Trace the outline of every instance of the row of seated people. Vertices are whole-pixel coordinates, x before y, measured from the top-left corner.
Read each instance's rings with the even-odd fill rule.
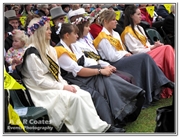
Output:
[[[123,32],[121,36],[122,37],[122,41],[130,52],[133,54],[144,53],[148,53],[154,60],[159,67],[170,80],[174,81],[174,56],[174,52],[173,48],[169,45],[162,46],[164,45],[158,41],[153,45],[152,45],[148,42],[147,37],[145,34],[145,32],[142,27],[139,26],[141,18],[140,15],[140,10],[137,10],[138,8],[134,6],[137,9],[129,9],[124,13],[127,13],[126,17],[125,15],[125,19],[126,25],[125,23],[126,28]],[[94,42],[97,39],[100,32],[103,28],[104,27],[102,22],[98,23],[95,23],[101,20],[101,21],[105,20],[103,19],[104,14],[102,15],[100,11],[99,14],[95,14],[96,16],[96,20],[90,26],[90,31],[92,35],[93,35],[95,31],[95,37]],[[116,61],[116,57],[106,57],[108,53],[105,55],[105,51],[102,50],[101,47],[98,49],[98,51],[103,58],[103,59],[108,60],[114,62]],[[131,18],[129,17],[138,13],[135,11],[138,11],[139,16],[136,17],[136,21],[134,18],[135,17]],[[170,51],[170,54],[167,54],[166,50],[167,48],[167,51]],[[107,45],[106,47],[106,52],[110,51],[107,49]],[[128,38],[126,34],[130,35],[129,36]],[[134,14],[130,14],[131,11]],[[131,20],[131,22],[128,22],[128,20]],[[136,32],[132,31],[134,30],[138,31]],[[113,52],[111,56],[115,54]],[[165,65],[163,64],[167,64],[167,68]],[[161,58],[163,59],[161,62]],[[113,58],[115,59],[113,60],[112,58]],[[166,95],[162,96],[165,97],[165,96]],[[132,27],[129,26],[131,25]],[[97,28],[99,29],[94,29]],[[172,71],[172,75],[171,73]]]
[[[74,85],[72,86],[68,85],[66,81],[62,79],[61,74],[51,75],[55,73],[50,73],[51,77],[50,79],[48,69],[44,70],[46,74],[42,74],[39,69],[44,69],[44,67],[36,66],[35,60],[28,57],[32,55],[25,54],[23,58],[22,68],[21,71],[24,77],[23,80],[26,86],[30,92],[32,99],[36,106],[42,106],[45,108],[47,108],[49,116],[52,121],[52,125],[58,130],[63,121],[70,132],[105,132],[109,128],[108,132],[109,131],[114,132],[124,132],[124,130],[120,128],[116,128],[122,126],[121,123],[125,118],[129,121],[125,121],[127,122],[134,121],[139,114],[144,101],[144,90],[124,80],[120,77],[112,73],[111,71],[115,71],[115,68],[111,66],[107,67],[104,69],[96,69],[90,69],[91,73],[89,74],[96,76],[97,79],[95,81],[95,77],[91,77],[93,82],[90,86],[87,78],[82,79],[79,84],[76,77],[73,81],[68,80],[69,83],[78,85],[78,87]],[[97,129],[98,126],[93,127],[95,123],[91,124],[89,123],[89,127],[83,126],[80,128],[75,124],[84,123],[84,119],[82,117],[84,114],[86,121],[88,116],[91,120],[93,117],[96,121],[96,125],[101,121],[94,117],[96,113],[92,111],[94,107],[91,106],[90,101],[90,97],[89,99],[86,90],[91,94],[94,103],[97,111],[101,119],[106,121],[109,124],[117,126],[112,128],[111,128],[105,123],[101,123],[100,129]],[[24,46],[25,41],[22,37],[28,37],[22,31],[18,30],[17,31],[13,30],[13,47],[16,51],[18,46]],[[31,22],[33,23],[30,29],[29,35],[33,35],[29,39],[36,37],[37,40],[42,30],[34,27],[34,23],[44,22],[48,22],[48,18],[44,17],[40,20],[39,18],[34,18]],[[66,96],[74,96],[80,95],[79,100],[84,97],[86,101],[81,103],[78,100],[78,104],[70,103],[72,106],[69,105]],[[49,24],[44,23],[41,27],[45,32],[48,27],[48,33],[46,39],[50,40],[51,33]],[[60,102],[56,101],[56,99],[52,99],[48,100],[49,96],[54,95],[59,98],[63,98],[64,101]],[[80,119],[77,123],[69,124],[68,119],[70,119],[70,121],[78,119],[78,114]],[[54,56],[56,51],[51,47],[49,47],[51,51],[51,57]],[[65,117],[64,116],[70,108],[71,113]],[[121,74],[130,79],[128,75],[119,72],[119,76]],[[34,73],[33,79],[31,82],[31,78],[27,75],[33,75],[30,73]],[[41,83],[40,81],[47,77],[49,77],[47,80]],[[79,110],[83,110],[86,109],[86,115],[84,110],[81,115]],[[133,94],[133,96],[129,101],[129,95]],[[86,91],[80,91],[79,86]],[[68,110],[67,111],[65,106],[69,106]],[[43,62],[40,60],[36,57],[37,61]],[[14,61],[10,61],[9,63],[15,63]],[[95,86],[95,82],[100,83]],[[58,104],[54,106],[54,101]],[[77,113],[75,116],[70,114],[74,114],[75,112]],[[29,48],[25,53],[29,53],[27,51],[32,48]],[[64,90],[62,93],[57,91]],[[128,94],[124,93],[127,89]],[[110,103],[110,106],[107,102],[107,99]],[[62,103],[64,102],[68,103],[66,105]],[[48,62],[53,64],[56,62],[52,62]],[[123,99],[119,96],[123,95]],[[36,92],[39,91],[39,96]],[[88,107],[90,104],[91,110]],[[111,86],[113,89],[111,93]],[[43,95],[44,99],[41,101]],[[82,75],[88,74],[87,72]],[[52,60],[58,60],[53,58]],[[105,65],[109,65],[107,62]],[[57,68],[58,66],[52,66]],[[34,71],[38,69],[38,72]],[[98,75],[100,71],[101,75]],[[84,81],[86,79],[86,85]],[[109,78],[107,76],[111,75]],[[30,80],[28,82],[25,80]],[[105,87],[104,85],[109,85]],[[75,101],[74,99],[70,101]],[[32,70],[33,67],[35,70]],[[105,77],[101,76],[106,75]],[[45,34],[44,32],[41,34]],[[54,68],[50,70],[54,70]],[[80,84],[83,82],[84,84]],[[37,99],[40,97],[41,99]],[[77,111],[76,109],[80,109]],[[64,119],[64,121],[60,120]],[[58,119],[57,121],[56,116]],[[33,32],[36,31],[36,33]],[[18,43],[15,42],[18,41]],[[39,53],[38,52],[37,57]],[[56,70],[59,71],[59,69]],[[36,86],[36,88],[33,87]]]
[[[153,16],[152,20],[150,16],[146,11],[146,4],[139,4],[139,8],[141,9],[142,15],[142,19],[141,24],[144,29],[144,30],[150,27],[156,28],[156,29],[162,36],[164,35],[169,37],[169,42],[166,44],[169,44],[173,46],[174,48],[174,21],[175,5],[172,5],[171,8],[171,12],[169,18],[169,20],[163,21],[166,16],[166,15],[160,14],[162,16],[158,16],[161,8],[159,8],[164,6],[162,5],[161,5],[157,8],[156,13],[154,10],[155,15],[158,14],[155,18]],[[81,16],[82,14],[86,14],[85,10],[83,8],[79,8],[79,9],[74,11],[74,13],[71,9],[68,13],[68,14],[63,11],[63,9],[59,10],[58,13],[59,11],[58,17],[56,16],[57,14],[51,10],[50,9],[50,14],[52,18],[53,23],[50,24],[54,27],[52,27],[52,41],[54,41],[50,44],[54,45],[58,43],[59,39],[57,35],[56,37],[55,31],[55,27],[57,27],[59,21],[62,22],[66,21],[67,16],[69,19],[67,20],[71,21],[75,21],[73,20],[76,18],[72,17],[76,15]],[[17,17],[15,13],[15,10],[5,11],[6,18],[7,17],[11,20],[10,23],[14,28],[15,29],[22,29],[21,25],[17,22],[20,22],[18,17]],[[124,11],[127,6],[129,6],[130,5],[122,4],[124,6],[123,7],[120,11],[120,16],[121,16],[118,22],[116,29],[113,30],[117,31],[120,35],[124,29]],[[34,17],[40,17],[40,16],[36,14],[32,14],[32,15],[27,16],[27,18],[23,24],[25,24],[24,28],[26,32],[27,31],[26,29],[29,21]],[[103,4],[105,5],[101,6],[102,8],[106,7],[111,10],[116,9],[116,8],[109,4]],[[91,17],[95,15],[96,11],[100,10],[100,8],[97,8],[91,12]],[[166,35],[165,35],[161,29],[161,25],[164,31],[165,31]],[[95,35],[96,38],[96,35],[94,31],[92,35]],[[118,5],[118,9],[120,9],[121,6]],[[165,8],[165,14],[166,14],[167,10]],[[163,22],[167,25],[162,25],[163,23]],[[41,5],[42,7],[43,9],[43,5]],[[155,22],[151,24],[151,22]],[[100,28],[96,28],[94,29],[98,29]],[[150,6],[149,3],[148,6]],[[52,25],[55,24],[54,26]]]
[[[140,24],[144,29],[145,30],[149,28],[152,28],[157,30],[162,37],[164,37],[165,43],[166,44],[170,44],[173,48],[174,46],[174,37],[175,37],[174,33],[175,23],[174,25],[175,19],[175,4],[171,5],[170,11],[171,11],[170,13],[165,9],[163,5],[160,5],[159,11],[155,10],[154,9],[154,13],[153,17],[148,13],[146,8],[149,6],[152,6],[149,4],[139,4],[139,8],[141,12],[141,20]],[[116,27],[115,31],[117,31],[120,35],[124,29],[124,18],[125,16],[124,11],[122,17],[118,21],[117,29]],[[126,5],[124,9],[122,10],[125,10],[126,7],[130,5]],[[159,12],[162,7],[161,15],[160,12]]]
[[[53,125],[58,131],[60,126],[64,122],[70,132],[103,132],[107,131],[112,132],[124,132],[124,129],[118,127],[122,121],[123,121],[125,117],[128,121],[127,122],[135,120],[139,114],[144,101],[144,90],[124,80],[111,72],[113,69],[115,72],[115,68],[109,67],[103,70],[99,68],[100,69],[92,69],[91,74],[96,76],[99,80],[93,81],[99,83],[99,84],[94,87],[89,85],[83,84],[78,84],[75,82],[68,81],[69,83],[74,84],[76,83],[78,86],[73,85],[73,86],[67,84],[67,82],[61,77],[60,73],[55,74],[54,72],[51,72],[49,78],[49,72],[48,67],[41,66],[41,67],[37,65],[39,60],[43,66],[44,64],[40,58],[38,60],[38,54],[43,58],[39,50],[35,60],[31,57],[34,53],[29,55],[27,54],[23,55],[23,60],[21,72],[23,76],[23,80],[26,86],[30,92],[32,99],[36,106],[42,106],[48,110],[48,114]],[[40,18],[35,18],[30,22],[31,27],[28,33],[30,34],[29,40],[32,39],[30,47],[31,47],[34,41],[38,41],[41,33],[43,34],[47,33],[46,37],[38,44],[45,45],[41,42],[46,40],[46,44],[48,47],[51,33],[49,22],[49,18],[45,17]],[[24,46],[26,40],[23,39],[23,37],[27,37],[21,30],[14,31],[13,34],[13,47],[16,51],[18,46]],[[54,62],[49,61],[47,66],[52,63],[54,65],[57,60],[55,54],[55,48],[49,47],[49,59]],[[100,118],[106,122],[101,121],[95,112],[93,104],[90,98],[90,93],[91,95],[97,111]],[[54,67],[59,73],[59,67],[57,70],[58,65],[52,67],[50,71],[54,71]],[[41,24],[40,28],[34,27],[34,23]],[[130,94],[123,95],[123,92],[127,90]],[[133,94],[133,96],[129,101],[128,97],[129,95]],[[25,53],[29,53],[28,52],[31,48],[28,48]],[[102,77],[102,75],[112,76],[110,77]],[[44,74],[39,70],[44,69]],[[88,122],[84,122],[83,116]],[[107,102],[108,99],[110,102],[110,106]],[[15,63],[14,61],[10,61],[9,63]],[[34,72],[33,80],[31,76]],[[109,85],[105,89],[104,85]],[[113,87],[113,92],[111,92],[111,87]],[[101,75],[97,75],[100,71]],[[58,92],[63,89],[65,91]],[[73,123],[68,122],[68,118],[71,122]],[[77,123],[72,122],[77,120]],[[45,49],[43,46],[41,50]],[[123,99],[119,96],[125,97]],[[95,119],[96,123],[89,123],[94,122]],[[85,125],[81,127],[82,124],[86,124]],[[79,85],[82,89],[78,88]],[[34,40],[34,36],[36,39],[38,40]],[[83,80],[89,80],[84,78]],[[91,120],[87,120],[88,117]],[[44,23],[42,26],[42,21]],[[38,62],[33,62],[36,60]],[[123,87],[122,85],[127,85]],[[116,89],[121,89],[120,91]],[[83,89],[87,91],[81,90]],[[106,93],[105,91],[109,91]],[[42,100],[42,96],[44,97]],[[50,100],[48,99],[50,96]],[[65,104],[62,102],[66,102]],[[35,70],[31,69],[34,68]],[[85,92],[88,91],[89,93]]]
[[[71,132],[103,132],[108,127],[111,132],[124,132],[122,123],[134,121],[140,113],[142,107],[148,106],[153,101],[159,98],[162,89],[166,89],[164,96],[171,96],[174,88],[173,82],[165,76],[165,70],[162,72],[153,60],[148,54],[139,54],[133,55],[124,49],[118,33],[112,32],[116,25],[115,12],[110,10],[104,10],[101,15],[101,21],[103,25],[102,31],[100,33],[94,40],[94,46],[93,44],[88,36],[90,23],[89,18],[82,17],[78,17],[72,24],[68,23],[59,23],[56,32],[60,39],[55,49],[49,46],[49,42],[51,38],[51,31],[48,17],[43,17],[40,19],[35,18],[30,21],[28,30],[29,38],[28,49],[25,51],[32,49],[29,47],[34,47],[39,52],[28,55],[26,53],[23,59],[21,74],[24,76],[23,80],[30,92],[35,105],[47,108],[50,117],[54,126],[58,129],[63,119],[63,121],[67,127]],[[88,103],[81,101],[83,95],[87,99],[87,93],[88,91],[90,93],[97,112],[101,119],[114,126],[112,129],[105,123],[99,120],[94,112],[93,107],[89,111],[90,100],[88,97]],[[83,118],[91,118],[84,127],[78,126],[80,121],[80,125],[83,125]],[[98,123],[102,123],[100,127],[89,122],[94,118]],[[64,117],[67,111],[64,103],[66,101],[70,103],[67,106],[70,112]],[[74,99],[70,100],[67,96],[77,99],[79,103],[75,105]],[[77,119],[78,123],[71,124],[68,120],[73,120]],[[68,85],[66,81],[71,84],[79,85],[79,87]],[[67,90],[71,92],[59,92],[59,90]],[[131,81],[131,74],[134,79],[135,83]],[[56,99],[57,98],[63,98],[64,102]],[[61,76],[59,68],[57,64],[59,64],[61,71]],[[77,115],[84,116],[79,119]],[[156,43],[157,48],[161,43]],[[85,90],[86,92],[80,92],[81,89]],[[111,32],[112,38],[108,37]],[[167,89],[166,91],[167,86],[173,90]],[[80,108],[85,111],[80,112]],[[78,94],[81,99],[77,98]],[[34,26],[38,23],[38,27]],[[115,74],[116,70],[119,74]],[[52,98],[49,100],[49,95]],[[41,37],[43,33],[45,36]],[[102,46],[100,45],[106,45],[106,47]],[[144,92],[145,94],[145,101],[144,98]],[[90,130],[86,130],[87,127]],[[119,70],[124,72],[119,72]]]

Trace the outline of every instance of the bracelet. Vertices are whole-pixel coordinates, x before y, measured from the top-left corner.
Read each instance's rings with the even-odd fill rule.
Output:
[[[101,71],[100,67],[98,70],[100,76],[102,74]]]

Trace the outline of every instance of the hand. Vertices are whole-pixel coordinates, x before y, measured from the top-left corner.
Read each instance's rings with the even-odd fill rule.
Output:
[[[128,52],[127,55],[126,53],[124,57],[127,57],[132,55],[132,54]]]
[[[160,46],[161,46],[165,45],[159,41],[157,41],[153,44],[155,45],[150,49],[154,49]]]
[[[16,64],[12,64],[14,65],[11,65],[13,71],[14,70],[16,69]]]
[[[106,76],[110,76],[112,73],[111,69],[112,70],[110,67],[106,67],[103,69],[101,69],[101,74]]]
[[[16,57],[14,57],[12,61],[12,64],[14,64],[18,65],[22,63],[22,58],[20,59]]]
[[[109,67],[111,70],[111,72],[116,72],[116,67],[115,67],[111,65],[105,67],[103,68]]]
[[[78,91],[75,89],[76,88],[70,85],[65,85],[63,89],[71,92],[76,93]]]

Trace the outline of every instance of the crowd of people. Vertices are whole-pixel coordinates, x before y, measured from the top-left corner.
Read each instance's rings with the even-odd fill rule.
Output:
[[[151,45],[145,33],[145,28],[141,24],[142,19],[148,21],[151,27],[155,27],[156,18],[163,19],[161,24],[164,30],[166,21],[174,25],[174,20],[170,22],[166,20],[175,16],[175,5],[171,5],[171,13],[165,9],[168,15],[163,16],[161,10],[162,5],[153,5],[133,4],[129,5],[123,4],[73,4],[69,5],[61,4],[37,4],[17,5],[14,4],[10,5],[4,5],[5,34],[4,41],[4,58],[6,71],[13,76],[16,72],[17,66],[21,65],[22,80],[29,91],[35,106],[40,106],[47,109],[49,118],[55,129],[59,131],[64,123],[68,131],[74,133],[89,133],[116,132],[120,133],[125,132],[124,128],[127,123],[134,122],[140,114],[141,110],[148,107],[155,102],[163,98],[169,98],[174,95],[175,83],[175,51],[173,45],[165,44],[158,41]],[[146,6],[154,6],[156,17],[151,18],[146,11]],[[165,32],[174,37],[174,32]],[[117,13],[121,15],[118,18]]]

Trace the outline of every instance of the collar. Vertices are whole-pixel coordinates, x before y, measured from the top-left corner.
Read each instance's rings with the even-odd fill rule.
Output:
[[[104,26],[102,30],[102,31],[106,33],[107,35],[111,35],[111,34]],[[114,30],[112,30],[112,36],[114,36]]]
[[[70,48],[69,49],[69,45],[68,47],[65,42],[61,39],[60,42],[64,47],[66,49],[70,52],[72,52]]]

